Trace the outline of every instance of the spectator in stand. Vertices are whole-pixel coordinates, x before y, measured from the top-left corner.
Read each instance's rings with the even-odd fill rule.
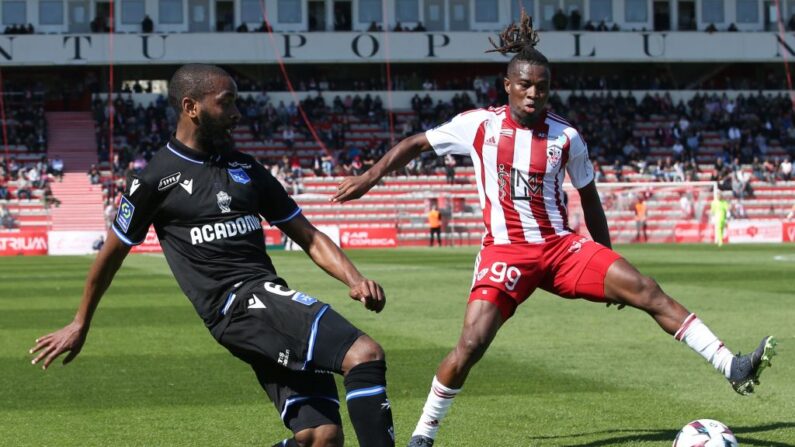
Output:
[[[784,160],[779,166],[779,178],[784,181],[790,181],[792,178],[792,174],[793,170],[792,166],[791,157],[787,156]]]
[[[436,203],[432,203],[431,208],[427,215],[428,219],[429,231],[430,238],[429,242],[429,246],[432,247],[434,243],[434,235],[439,247],[443,246],[442,245],[441,235],[442,223],[442,219],[441,214]]]
[[[619,158],[616,158],[613,165],[613,170],[616,181],[617,182],[622,182],[624,181],[623,174],[623,166]]]
[[[456,181],[455,180],[455,176],[456,172],[455,169],[457,163],[455,157],[451,154],[447,154],[444,159],[446,179],[448,185],[454,185]]]
[[[51,174],[55,177],[61,182],[63,181],[64,169],[64,163],[60,156],[56,155],[50,162],[50,166],[49,170]]]
[[[293,146],[294,146],[295,134],[293,127],[288,125],[283,129],[282,136],[284,143],[288,150],[292,150]]]
[[[581,14],[577,8],[573,8],[571,12],[569,18],[569,26],[571,30],[579,30],[581,25],[581,21],[582,17]]]
[[[28,181],[31,183],[32,188],[39,189],[43,187],[47,177],[43,177],[37,166],[32,166],[26,173]]]
[[[735,198],[742,199],[746,197],[753,197],[753,190],[751,184],[751,174],[741,169],[738,169],[732,173],[732,191]]]
[[[361,175],[364,171],[364,167],[363,162],[360,155],[356,155],[352,157],[351,166],[350,170],[352,175]]]
[[[0,227],[8,229],[13,229],[17,227],[16,221],[13,216],[8,209],[5,204],[0,204]]]
[[[49,209],[53,205],[58,208],[62,202],[54,196],[51,187],[49,183],[46,183],[43,189],[42,199],[42,203],[45,209]]]
[[[87,174],[92,185],[96,185],[100,183],[101,175],[99,170],[96,165],[92,164]]]
[[[7,200],[9,194],[7,186],[5,177],[4,176],[0,176],[0,200]]]
[[[21,175],[18,180],[18,185],[16,193],[18,200],[31,200],[32,196],[31,185],[27,178],[23,175]]]
[[[560,7],[553,16],[552,20],[553,26],[556,31],[561,31],[565,30],[568,24],[568,18],[564,12]]]
[[[776,175],[777,169],[776,165],[772,162],[770,158],[766,158],[762,165],[763,173],[763,180],[771,184],[776,184]]]
[[[593,159],[592,162],[593,168],[595,175],[595,181],[596,183],[600,183],[606,181],[606,175],[602,166],[597,159]]]
[[[333,176],[334,172],[334,161],[332,156],[327,153],[323,155],[321,164],[322,168],[323,174],[328,177]]]
[[[154,28],[154,25],[152,19],[147,15],[145,15],[145,16],[141,23],[141,27],[142,33],[152,33]]]

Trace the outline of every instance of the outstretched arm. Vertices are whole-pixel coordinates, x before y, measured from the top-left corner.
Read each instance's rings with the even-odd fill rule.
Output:
[[[591,182],[578,190],[581,199],[581,203],[587,228],[590,233],[593,240],[607,247],[611,247],[610,235],[606,218],[596,187],[595,182]]]
[[[431,150],[432,147],[424,132],[409,137],[401,141],[389,150],[375,165],[362,175],[347,178],[340,183],[337,191],[331,200],[337,202],[344,202],[356,199],[362,196],[372,188],[382,177],[391,172],[407,165],[409,161],[415,158],[425,151]]]
[[[91,267],[87,277],[81,302],[73,321],[61,329],[57,331],[36,339],[36,345],[30,350],[31,354],[39,352],[37,356],[32,360],[32,364],[36,364],[43,360],[42,368],[46,369],[55,359],[63,353],[69,351],[64,360],[64,364],[68,363],[78,355],[85,341],[93,315],[100,300],[130,250],[116,235],[113,231],[109,230],[105,243]]]
[[[366,278],[360,273],[342,250],[327,236],[311,224],[303,215],[300,214],[290,220],[279,225],[280,229],[303,249],[315,263],[330,275],[347,285],[350,289],[349,295],[352,299],[362,302],[367,309],[377,312],[381,311],[385,305],[385,296],[382,287],[375,282]]]

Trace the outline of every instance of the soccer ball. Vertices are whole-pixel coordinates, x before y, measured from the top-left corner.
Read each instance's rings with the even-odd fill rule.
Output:
[[[719,421],[708,419],[699,419],[689,423],[681,429],[674,440],[673,447],[735,447],[739,445],[732,431],[725,425]]]

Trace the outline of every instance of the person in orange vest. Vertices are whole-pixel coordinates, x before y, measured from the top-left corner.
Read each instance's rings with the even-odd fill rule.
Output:
[[[638,195],[638,201],[634,204],[636,227],[636,241],[641,242],[648,242],[646,217],[647,213],[647,206],[644,199],[643,195]]]
[[[428,222],[430,234],[429,246],[433,246],[434,240],[435,235],[440,247],[442,246],[441,233],[442,222],[441,221],[441,214],[436,204],[432,204],[431,209],[428,213]]]

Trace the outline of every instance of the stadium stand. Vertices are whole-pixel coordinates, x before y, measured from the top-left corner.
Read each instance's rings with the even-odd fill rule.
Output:
[[[0,157],[0,204],[3,208],[3,216],[0,227],[6,230],[48,229],[50,224],[49,211],[51,205],[57,203],[50,188],[53,170],[47,159],[48,129],[43,106],[44,102],[44,93],[40,87],[24,84],[4,83],[2,97],[4,106],[3,139],[2,155]]]
[[[788,113],[789,99],[778,94],[671,92],[561,92],[552,98],[551,107],[578,125],[590,146],[591,155],[603,185],[604,202],[614,237],[619,242],[634,241],[634,196],[617,199],[614,195],[645,194],[648,200],[650,242],[673,241],[673,216],[680,217],[680,196],[700,193],[680,190],[650,192],[652,188],[616,193],[606,187],[612,182],[652,182],[717,181],[725,197],[733,202],[736,218],[775,219],[784,217],[795,200],[794,185],[784,171],[789,156],[786,147],[792,147],[792,127],[784,117]],[[463,159],[456,169],[456,183],[448,185],[442,160],[431,156],[415,163],[403,174],[391,178],[357,203],[342,205],[330,204],[327,199],[343,176],[362,172],[389,148],[388,115],[377,94],[341,98],[332,91],[300,102],[322,139],[323,145],[314,140],[294,104],[273,106],[273,101],[256,94],[242,94],[239,107],[245,117],[235,132],[236,147],[262,161],[297,199],[307,215],[316,223],[344,228],[397,228],[400,245],[423,245],[427,243],[426,213],[432,202],[439,205],[445,216],[444,236],[447,244],[479,244],[482,229],[473,169]],[[142,168],[157,146],[155,136],[163,138],[170,112],[162,98],[145,107],[130,97],[115,99],[117,159],[114,163],[117,181]],[[471,107],[475,92],[454,95],[450,102],[434,102],[417,94],[410,110],[393,111],[394,127],[404,135],[420,131]],[[706,223],[710,197],[708,189],[694,200],[691,219]],[[102,101],[94,101],[99,135],[105,135],[104,116],[96,111],[107,107]],[[102,184],[120,191],[123,185],[112,185],[107,164]],[[740,122],[739,137],[732,139],[730,130]],[[762,158],[769,164],[769,172],[760,164]],[[322,97],[336,98],[327,105]],[[147,138],[145,128],[153,131]]]

